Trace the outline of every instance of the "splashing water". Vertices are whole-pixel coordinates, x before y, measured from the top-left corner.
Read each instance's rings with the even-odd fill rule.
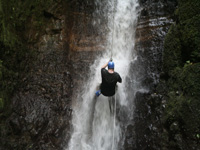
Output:
[[[128,77],[130,64],[134,62],[137,58],[137,57],[134,51],[135,38],[135,34],[138,12],[137,14],[138,0],[107,0],[107,2],[103,7],[108,9],[104,13],[104,17],[107,17],[107,27],[109,31],[106,37],[106,45],[104,46],[105,52],[102,57],[95,61],[91,68],[91,73],[90,80],[86,83],[84,87],[86,87],[83,91],[82,95],[78,95],[79,99],[73,109],[73,117],[72,121],[73,127],[73,132],[67,149],[70,150],[116,150],[123,146],[123,139],[124,139],[121,127],[123,123],[118,121],[117,116],[114,123],[114,116],[110,115],[110,111],[107,97],[101,95],[96,99],[94,96],[98,86],[101,82],[101,73],[100,75],[101,66],[107,62],[111,56],[111,52],[115,65],[115,71],[121,75],[122,79],[122,83],[118,85],[118,89],[116,95],[117,106],[124,114],[127,118],[131,119],[133,110],[133,98],[128,100],[128,91],[134,93],[134,89],[127,89],[127,84],[126,78]],[[97,4],[101,5],[101,2],[97,2]]]

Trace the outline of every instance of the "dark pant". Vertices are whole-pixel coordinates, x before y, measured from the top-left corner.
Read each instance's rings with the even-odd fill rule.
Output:
[[[112,97],[108,97],[109,106],[110,110],[110,114],[114,114],[114,109],[115,101],[115,97],[113,95]]]

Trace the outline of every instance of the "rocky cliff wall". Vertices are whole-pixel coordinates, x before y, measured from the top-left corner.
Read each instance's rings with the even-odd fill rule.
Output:
[[[173,22],[173,17],[174,11],[177,5],[176,1],[166,0],[168,1],[158,0],[140,0],[141,12],[138,23],[136,37],[136,48],[138,55],[138,59],[136,63],[132,65],[131,70],[133,74],[138,74],[136,80],[141,83],[140,87],[141,86],[143,90],[136,93],[135,104],[135,113],[132,125],[128,125],[127,132],[125,149],[132,149],[136,150],[141,149],[163,149],[162,140],[162,136],[161,131],[163,130],[161,120],[162,116],[161,115],[165,105],[164,106],[165,101],[163,100],[161,95],[157,92],[157,85],[159,84],[160,76],[162,76],[162,62],[164,46],[164,40],[167,33],[170,27]],[[164,89],[158,89],[162,91]]]
[[[66,19],[70,20],[68,14],[70,13],[69,9],[70,3],[58,1],[53,3],[48,7],[48,3],[39,3],[44,6],[41,8],[36,4],[31,3],[27,4],[28,10],[30,4],[33,15],[26,19],[24,27],[26,29],[20,32],[25,36],[23,43],[32,53],[30,59],[32,61],[26,61],[25,67],[26,69],[20,74],[18,84],[13,93],[11,99],[10,106],[7,106],[8,110],[5,110],[1,115],[1,140],[0,149],[6,149],[4,150],[15,149],[62,149],[67,141],[70,123],[71,113],[71,101],[72,85],[71,64],[69,58],[68,59],[69,49],[68,44],[66,44]],[[34,10],[41,15],[37,16],[34,12]],[[18,4],[25,7],[26,3]]]
[[[26,4],[29,11],[29,5],[31,10],[36,9],[40,15],[40,18],[34,18],[38,16],[34,12],[31,17],[26,20],[25,30],[21,32],[25,37],[24,41],[31,53],[30,61],[26,61],[24,72],[21,73],[18,83],[19,84],[13,91],[13,96],[10,97],[11,101],[8,106],[9,110],[4,110],[1,114],[1,136],[0,149],[10,150],[11,149],[38,149],[59,150],[64,148],[67,144],[70,136],[71,111],[72,99],[74,95],[76,95],[77,90],[88,77],[89,69],[90,65],[98,54],[101,54],[101,50],[95,38],[98,31],[92,26],[92,16],[95,6],[93,1],[82,2],[84,1],[74,0],[76,1],[52,1],[51,6],[46,6],[49,3],[40,3],[45,6],[43,7],[39,9],[38,4]],[[23,3],[18,5],[26,6]]]

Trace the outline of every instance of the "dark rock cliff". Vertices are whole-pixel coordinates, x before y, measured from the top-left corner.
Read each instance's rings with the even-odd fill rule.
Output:
[[[68,58],[69,48],[64,44],[66,37],[65,30],[66,32],[65,14],[70,13],[66,9],[69,3],[55,2],[49,8],[45,8],[37,11],[42,11],[43,18],[45,18],[45,22],[43,22],[44,27],[40,27],[39,32],[30,25],[29,27],[30,22],[27,23],[26,32],[24,41],[33,53],[31,61],[25,65],[27,72],[24,72],[21,76],[21,81],[19,81],[17,90],[15,90],[11,100],[9,116],[6,120],[5,124],[1,129],[1,144],[0,148],[5,150],[10,149],[61,149],[67,140],[66,135],[69,128],[69,123],[71,116],[71,103],[70,98],[72,91],[71,87],[72,85],[72,77],[70,73],[71,68],[70,61]],[[62,140],[66,137],[66,141]]]
[[[168,0],[165,1],[161,0],[140,0],[141,12],[138,23],[136,37],[137,41],[136,45],[136,49],[138,54],[138,59],[136,63],[132,65],[131,72],[139,74],[136,80],[141,83],[141,86],[146,90],[136,93],[135,104],[135,113],[134,117],[133,124],[128,126],[127,136],[126,138],[125,149],[132,149],[136,150],[143,149],[164,149],[162,142],[162,133],[161,135],[163,129],[161,120],[162,116],[161,115],[165,105],[161,95],[157,91],[157,86],[158,86],[162,70],[162,62],[164,46],[164,40],[167,33],[170,27],[173,22],[173,16],[175,9],[177,5],[176,1]]]
[[[27,8],[29,11],[29,5],[31,10],[38,9],[41,21],[37,17],[34,21],[35,14],[33,13],[32,19],[28,18],[25,26],[23,27],[27,30],[22,31],[25,37],[23,42],[26,44],[31,54],[30,61],[26,61],[24,72],[22,70],[18,84],[19,84],[13,91],[13,96],[10,97],[11,101],[7,107],[10,110],[3,110],[1,113],[0,149],[8,150],[11,149],[32,149],[59,150],[65,148],[68,142],[70,135],[70,129],[72,97],[79,86],[82,86],[83,81],[87,79],[87,75],[90,65],[95,58],[101,51],[94,39],[95,34],[97,33],[91,24],[92,16],[94,9],[93,1],[87,2],[77,0],[73,1],[54,1],[48,7],[48,3],[40,3],[45,6],[39,9],[38,4],[27,4]],[[35,23],[37,28],[31,23]]]

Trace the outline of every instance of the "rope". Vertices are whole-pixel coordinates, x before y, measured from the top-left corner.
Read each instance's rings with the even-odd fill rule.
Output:
[[[114,112],[113,125],[113,137],[112,146],[112,150],[114,150],[114,142],[115,138],[114,140],[115,133],[114,135],[115,131],[115,127],[116,115],[116,95],[115,93],[114,101],[115,105],[114,106]]]
[[[114,109],[113,124],[113,137],[112,146],[112,150],[114,150],[115,138],[114,139],[115,135],[115,128],[116,114],[116,94],[115,92],[114,101]],[[114,22],[115,20],[115,16],[114,12],[115,8],[115,0],[113,0],[113,12],[112,10],[113,18],[113,25],[112,40],[111,54],[111,58],[112,60],[113,52],[113,44],[114,38],[115,26]]]
[[[112,60],[113,52],[113,43],[114,39],[115,25],[114,23],[115,19],[114,11],[115,9],[115,0],[113,0],[113,8],[112,12],[113,16],[113,28],[112,37],[112,41],[111,54],[111,58]]]

